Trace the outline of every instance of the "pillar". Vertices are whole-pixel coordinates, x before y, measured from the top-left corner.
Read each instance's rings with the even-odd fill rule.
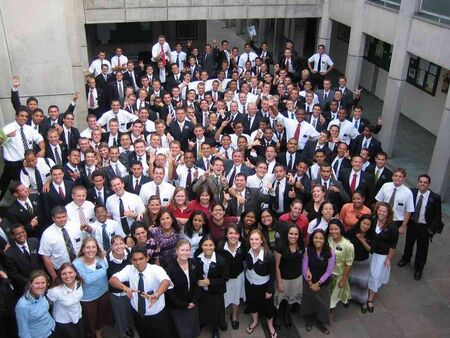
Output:
[[[429,169],[429,174],[432,179],[431,184],[431,189],[436,192],[442,195],[443,200],[448,192],[448,181],[450,166],[450,153],[449,149],[450,141],[450,92],[448,92],[444,109],[442,116],[440,125]]]
[[[346,68],[345,73],[347,80],[347,86],[353,91],[359,83],[361,71],[364,51],[365,37],[363,30],[365,6],[364,0],[354,0],[354,7],[349,44],[347,55]]]
[[[398,123],[401,101],[403,97],[402,93],[404,88],[409,61],[409,56],[407,50],[407,46],[411,20],[414,13],[418,7],[419,0],[413,0],[409,1],[402,1],[400,7],[399,11],[391,61],[382,110],[383,128],[380,133],[378,138],[383,145],[384,151],[391,155],[393,151]]]
[[[321,44],[325,45],[327,51],[329,51],[331,37],[332,25],[332,20],[330,19],[329,12],[329,4],[330,0],[325,0],[323,1],[322,12],[322,16],[320,20],[317,45]],[[305,23],[306,25],[306,20]]]

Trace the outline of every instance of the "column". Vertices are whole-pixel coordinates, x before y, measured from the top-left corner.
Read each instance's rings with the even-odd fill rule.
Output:
[[[322,12],[322,16],[320,20],[319,29],[318,34],[317,45],[321,44],[325,45],[326,50],[329,51],[331,37],[332,25],[332,20],[330,19],[329,12],[329,1],[331,0],[325,0],[323,1]]]
[[[345,73],[347,80],[347,86],[353,91],[359,83],[362,65],[365,40],[365,36],[363,32],[364,17],[365,7],[364,9],[365,4],[364,0],[354,0],[354,7],[349,44],[347,55],[346,68]]]
[[[407,71],[409,63],[409,56],[407,50],[407,44],[409,35],[411,18],[418,7],[419,0],[412,0],[410,1],[402,1],[399,12],[394,42],[389,74],[386,89],[382,111],[383,127],[378,137],[382,143],[384,151],[391,155],[393,151],[398,123],[401,101],[403,97],[402,93],[404,86]]]
[[[429,169],[429,174],[432,180],[431,183],[431,189],[437,193],[441,194],[443,199],[445,199],[448,188],[448,181],[450,166],[450,153],[449,149],[450,141],[450,91],[447,96],[445,105],[441,120],[440,126],[437,137]]]

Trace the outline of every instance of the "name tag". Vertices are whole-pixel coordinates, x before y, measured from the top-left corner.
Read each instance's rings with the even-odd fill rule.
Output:
[[[307,135],[303,135],[303,138],[307,138],[308,136]]]
[[[77,242],[77,243],[81,241],[81,238],[77,238],[76,237],[75,242]]]
[[[345,134],[342,136],[347,137],[348,137],[348,134]]]
[[[398,205],[399,206],[404,206],[404,203],[399,202]]]

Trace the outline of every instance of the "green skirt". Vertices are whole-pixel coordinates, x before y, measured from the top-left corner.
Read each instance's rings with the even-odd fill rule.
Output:
[[[341,280],[343,276],[341,275],[335,275],[333,274],[331,282],[331,292],[330,309],[331,309],[335,308],[338,303],[341,302],[345,304],[347,304],[349,299],[351,298],[350,287],[348,281],[346,283],[343,288],[339,288],[338,285],[339,281]]]

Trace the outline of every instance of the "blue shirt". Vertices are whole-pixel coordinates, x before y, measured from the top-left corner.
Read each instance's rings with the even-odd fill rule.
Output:
[[[49,304],[46,298],[43,296],[36,299],[27,292],[19,299],[15,309],[20,338],[45,338],[50,336],[55,327],[55,322],[49,312]]]
[[[82,258],[76,258],[73,263],[84,280],[83,287],[83,296],[80,301],[91,301],[95,300],[99,298],[108,291],[107,266],[107,262],[103,259],[96,259],[96,265],[91,267],[86,266]]]

